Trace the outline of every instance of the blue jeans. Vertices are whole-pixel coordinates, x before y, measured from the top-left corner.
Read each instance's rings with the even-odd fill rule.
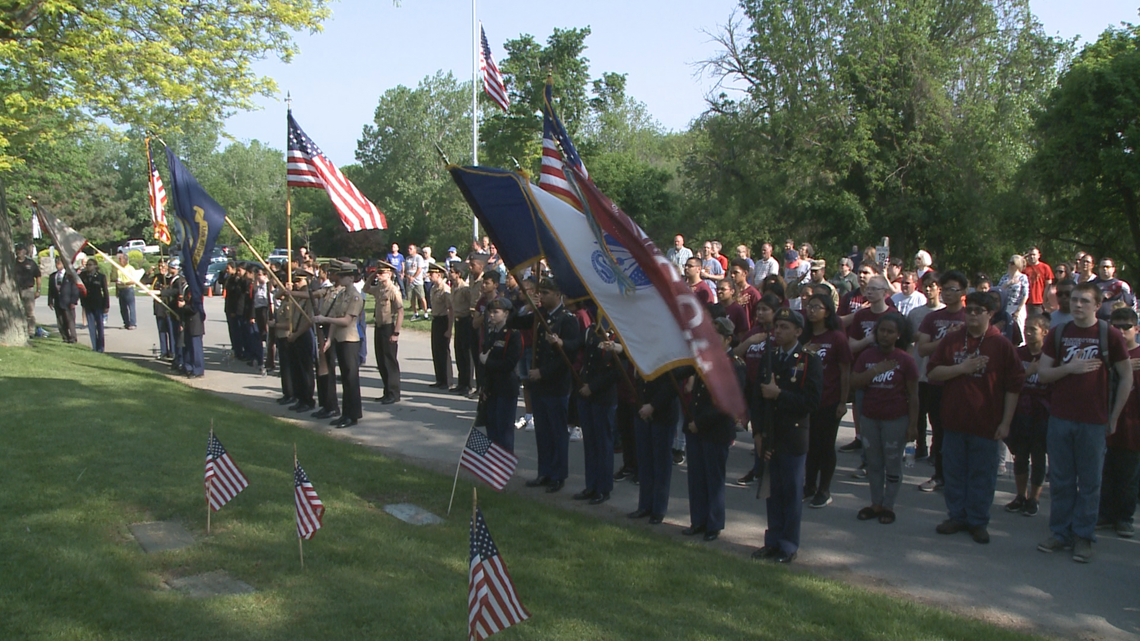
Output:
[[[1074,536],[1095,542],[1095,528],[1098,515],[1104,458],[1106,450],[1106,426],[1102,424],[1079,423],[1050,416],[1047,437],[1047,449],[1049,461],[1050,509],[1049,527],[1054,536],[1063,542],[1072,542]]]
[[[498,396],[489,396],[483,401],[485,410],[487,435],[490,440],[509,452],[514,453],[514,423],[517,404],[517,396],[500,395]]]
[[[667,512],[673,463],[671,448],[674,435],[674,426],[672,422],[666,425],[658,422],[647,422],[637,415],[634,422],[634,429],[638,463],[639,491],[638,510],[645,510],[654,515],[664,516]]]
[[[768,463],[770,478],[770,495],[766,502],[768,527],[765,533],[765,546],[778,548],[788,555],[798,552],[803,506],[803,486],[805,478],[806,454],[794,455],[775,452]]]
[[[690,433],[686,441],[686,453],[688,464],[688,484],[690,515],[690,526],[697,528],[703,527],[712,532],[719,532],[725,528],[725,485],[726,467],[729,451],[729,445],[712,443]]]
[[[537,396],[532,398],[532,405],[534,416],[539,476],[556,481],[564,481],[568,475],[568,460],[569,436],[567,419],[569,396]]]
[[[92,349],[97,352],[104,353],[104,318],[102,310],[92,311],[84,309],[84,311]]]
[[[119,305],[124,327],[134,327],[137,325],[136,306],[136,295],[133,287],[126,287],[122,288],[117,288],[117,294]]]
[[[944,481],[943,491],[949,518],[972,527],[988,525],[996,484],[999,449],[999,441],[947,429],[943,431],[942,448],[942,458]]]
[[[583,434],[585,478],[585,491],[608,495],[613,490],[613,440],[616,404],[606,405],[595,403],[579,397],[578,402],[579,420]]]

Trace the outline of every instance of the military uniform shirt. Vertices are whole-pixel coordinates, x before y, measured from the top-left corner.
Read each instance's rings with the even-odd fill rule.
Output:
[[[392,284],[386,286],[382,284],[370,290],[375,298],[374,322],[378,326],[394,324],[403,305],[403,300],[399,288]]]
[[[444,285],[435,285],[431,291],[431,315],[434,317],[446,317],[451,309],[452,301],[452,294]]]
[[[455,318],[465,318],[470,317],[474,309],[476,295],[470,286],[461,282],[457,287],[453,288],[451,295],[451,300]]]
[[[353,287],[345,287],[336,295],[326,315],[331,318],[351,317],[356,320],[362,314],[364,303],[363,296]],[[330,325],[330,338],[335,341],[344,343],[359,342],[360,338],[355,321],[346,326]]]

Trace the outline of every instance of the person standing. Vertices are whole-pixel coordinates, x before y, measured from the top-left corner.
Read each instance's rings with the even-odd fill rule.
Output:
[[[273,313],[269,320],[269,325],[271,337],[275,344],[277,358],[280,364],[279,372],[282,396],[277,399],[277,404],[288,405],[294,402],[292,362],[289,339],[290,331],[290,317],[292,313],[293,305],[292,300],[288,299],[284,290],[278,287],[271,298],[271,306]]]
[[[159,339],[159,360],[171,358],[173,353],[173,337],[171,328],[168,308],[156,299],[153,303],[153,313],[156,322]],[[161,260],[158,265],[157,272],[150,274],[146,283],[154,292],[159,293],[161,298],[161,292],[167,288],[170,282],[170,275],[167,260]]]
[[[916,460],[926,460],[929,455],[929,448],[926,436],[929,413],[928,405],[931,385],[926,374],[928,357],[918,353],[917,341],[911,350],[919,375],[919,414],[916,437]],[[921,278],[922,288],[927,301],[925,305],[912,309],[906,316],[916,340],[923,321],[929,313],[945,308],[941,300],[941,287],[938,281],[938,273],[928,270]]]
[[[769,275],[780,275],[780,266],[778,261],[772,256],[773,248],[771,243],[764,242],[761,246],[759,259],[755,261],[752,273],[752,282],[754,286],[758,288]]]
[[[790,564],[797,557],[800,540],[806,455],[808,448],[810,415],[819,408],[822,391],[822,366],[819,357],[804,349],[799,342],[804,326],[803,318],[798,312],[782,307],[775,315],[771,341],[767,345],[770,370],[761,374],[761,382],[756,388],[759,420],[753,420],[753,433],[756,449],[768,463],[771,479],[767,510],[768,527],[765,532],[764,545],[752,554],[752,558]]]
[[[41,271],[36,261],[29,258],[27,248],[23,245],[17,245],[16,282],[26,319],[29,338],[34,338],[36,334],[35,303],[40,294],[41,280]]]
[[[427,318],[427,305],[424,285],[427,269],[427,262],[419,253],[419,248],[412,243],[408,247],[409,253],[405,263],[405,269],[408,283],[407,296],[410,300],[412,315],[412,320],[418,320],[421,309]]]
[[[451,277],[454,345],[457,368],[457,379],[456,386],[449,389],[450,392],[461,395],[466,395],[471,391],[473,373],[472,346],[475,340],[475,334],[473,326],[473,317],[476,293],[467,283],[465,269],[462,263],[453,263],[450,268],[450,279]]]
[[[180,263],[170,262],[168,266],[168,277],[166,281],[166,285],[161,294],[163,301],[170,310],[168,318],[171,337],[171,370],[175,372],[183,371],[182,359],[184,339],[182,329],[182,320],[177,302],[181,294],[185,279],[180,275]]]
[[[246,350],[246,337],[248,333],[243,323],[243,319],[246,314],[249,284],[245,278],[245,269],[243,265],[231,260],[226,267],[226,278],[223,284],[225,304],[224,309],[227,321],[233,356],[236,360],[245,361],[248,357]]]
[[[109,296],[107,278],[99,269],[97,260],[89,257],[80,276],[84,289],[81,299],[92,348],[96,352],[104,353],[104,317],[109,311]],[[32,327],[34,332],[34,323]]]
[[[538,290],[542,314],[545,320],[536,319],[534,362],[528,376],[530,382],[535,418],[535,433],[538,452],[538,477],[526,483],[528,487],[546,487],[549,494],[561,490],[568,475],[568,404],[573,375],[570,364],[577,353],[581,341],[577,320],[568,312],[563,304],[561,291],[553,279],[546,278],[539,283]]]
[[[730,262],[729,275],[730,284],[734,287],[734,301],[740,305],[745,313],[745,326],[735,326],[736,335],[742,336],[756,323],[757,315],[757,308],[762,294],[748,282],[749,269],[745,259],[737,258]]]
[[[440,265],[432,263],[427,270],[431,285],[430,291],[431,337],[432,356],[435,380],[429,387],[445,390],[449,389],[451,369],[450,341],[454,322],[454,313],[452,307],[452,294],[446,278],[446,270]]]
[[[357,320],[363,312],[364,299],[354,286],[358,273],[357,266],[351,262],[336,260],[331,262],[331,272],[335,274],[337,289],[326,314],[314,317],[314,323],[329,325],[329,334],[326,339],[326,350],[334,350],[341,377],[341,416],[329,424],[338,429],[354,426],[362,416],[362,410],[359,371],[360,336],[357,329]]]
[[[1129,351],[1130,361],[1133,372],[1133,387],[1114,433],[1107,438],[1107,449],[1103,472],[1101,497],[1099,509],[1098,526],[1112,528],[1120,538],[1132,538],[1135,533],[1133,522],[1140,485],[1140,388],[1140,345],[1137,341],[1137,313],[1129,307],[1113,310],[1110,319],[1113,326],[1122,333]]]
[[[692,251],[684,245],[685,241],[683,236],[678,234],[674,237],[673,246],[666,251],[666,258],[671,263],[680,271],[684,266],[687,260],[693,257]]]
[[[1024,325],[1027,314],[1027,309],[1026,305],[1029,298],[1030,284],[1027,276],[1023,271],[1026,266],[1026,261],[1022,256],[1014,254],[1009,260],[1007,273],[998,281],[997,288],[1001,290],[1005,306],[1004,310],[1009,316],[1012,322],[1016,327],[1016,331],[1013,335],[1016,340],[1012,340],[1015,346],[1019,346],[1024,343]]]
[[[924,293],[919,291],[919,279],[914,272],[903,272],[900,277],[899,286],[901,291],[891,296],[891,302],[898,312],[906,318],[911,311],[926,305],[927,299]]]
[[[1107,437],[1114,433],[1133,386],[1132,367],[1124,337],[1119,330],[1095,318],[1102,294],[1094,282],[1083,281],[1073,289],[1069,306],[1074,321],[1053,329],[1046,338],[1038,372],[1039,381],[1054,384],[1050,398],[1051,412],[1047,436],[1050,494],[1050,537],[1038,544],[1038,550],[1049,553],[1066,549],[1071,545],[1073,561],[1087,563],[1092,559]]]
[[[75,322],[75,308],[79,301],[79,288],[72,278],[67,274],[63,258],[58,255],[55,260],[56,272],[50,276],[48,291],[48,305],[55,313],[60,334],[63,341],[70,344],[77,342]]]
[[[854,366],[850,382],[854,388],[863,389],[861,431],[864,440],[871,505],[860,510],[857,515],[858,520],[876,519],[882,524],[893,524],[896,518],[894,506],[902,482],[903,452],[906,444],[915,434],[919,408],[918,375],[914,360],[907,352],[911,342],[910,326],[902,315],[892,312],[879,318],[873,329],[875,343],[860,354]]]
[[[289,303],[291,317],[290,326],[292,330],[286,335],[287,351],[290,356],[290,366],[294,404],[289,407],[291,411],[303,413],[313,410],[315,406],[314,397],[315,378],[314,359],[316,350],[314,334],[311,320],[312,312],[312,300],[308,298],[309,282],[313,277],[312,273],[302,268],[294,268],[291,286],[294,296]],[[300,292],[304,297],[296,296]]]
[[[488,304],[485,338],[479,357],[483,364],[485,377],[480,399],[484,406],[488,436],[490,440],[510,452],[514,452],[514,421],[517,405],[520,382],[517,369],[522,350],[522,339],[520,331],[506,327],[507,320],[513,309],[511,302],[504,298],[497,298]]]
[[[585,489],[572,497],[576,500],[588,500],[591,505],[597,505],[609,500],[613,485],[613,437],[617,398],[617,384],[620,376],[618,356],[623,350],[612,334],[605,332],[599,322],[586,332],[583,343],[582,366],[579,377],[581,384],[577,390],[576,399],[584,449]]]
[[[1006,511],[1031,516],[1037,515],[1046,472],[1047,438],[1050,386],[1040,383],[1038,376],[1038,368],[1045,338],[1049,329],[1049,321],[1044,315],[1030,315],[1026,323],[1026,344],[1017,349],[1026,377],[1011,426],[1010,434],[1005,441],[1014,459],[1014,473],[1017,495],[1014,500],[1004,506]]]
[[[203,315],[194,301],[187,281],[183,278],[177,282],[180,292],[176,300],[182,321],[183,333],[183,350],[182,361],[184,374],[189,378],[200,378],[204,376],[204,357],[203,348],[204,320]]]
[[[935,530],[945,535],[967,531],[978,544],[989,544],[988,522],[996,484],[1000,442],[1008,435],[1025,377],[1025,373],[1015,347],[990,322],[991,315],[999,308],[996,300],[983,292],[973,292],[965,297],[965,325],[947,334],[930,358],[928,376],[931,381],[944,383],[941,402],[941,415],[944,434],[942,446],[944,483],[943,490],[948,516]]]
[[[847,399],[849,395],[851,367],[853,359],[846,334],[842,330],[829,293],[813,294],[805,306],[806,323],[805,331],[810,334],[804,342],[804,348],[820,358],[823,376],[820,408],[810,416],[808,455],[806,461],[805,499],[810,499],[809,507],[819,509],[832,503],[830,487],[836,466],[836,439],[840,422],[847,410]]]
[[[405,296],[404,283],[405,257],[399,252],[399,246],[396,242],[391,244],[390,251],[386,256],[384,262],[391,266],[393,272],[393,283],[400,291],[402,297]]]
[[[136,294],[134,282],[139,280],[143,274],[143,270],[137,269],[130,265],[127,254],[120,251],[117,256],[119,267],[116,271],[116,295],[118,299],[120,312],[123,322],[124,329],[133,330],[137,328],[137,321]]]
[[[654,525],[662,523],[668,508],[672,469],[674,464],[671,450],[676,426],[680,416],[679,387],[676,376],[684,376],[688,368],[682,368],[661,375],[651,381],[647,381],[639,375],[636,384],[641,405],[634,420],[634,429],[637,454],[637,469],[639,490],[638,509],[626,515],[632,519],[649,518],[649,524]]]
[[[1032,247],[1025,256],[1026,262],[1023,272],[1027,277],[1029,288],[1027,303],[1027,316],[1041,314],[1044,310],[1045,295],[1049,288],[1056,280],[1053,271],[1048,264],[1040,261],[1041,253],[1038,247]]]
[[[377,366],[384,384],[384,394],[377,400],[383,404],[392,404],[400,400],[400,371],[398,359],[398,349],[400,332],[404,319],[403,297],[394,281],[397,277],[397,269],[391,264],[380,260],[377,271],[364,289],[364,293],[375,297],[374,321],[374,345]]]

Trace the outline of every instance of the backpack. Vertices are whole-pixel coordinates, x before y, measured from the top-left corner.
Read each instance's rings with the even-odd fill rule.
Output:
[[[1109,322],[1098,319],[1098,355],[1108,374],[1107,407],[1108,413],[1111,414],[1116,398],[1119,376],[1109,359],[1108,338]],[[1062,340],[1065,329],[1074,321],[1069,321],[1057,327],[1054,336],[1054,351],[1059,357],[1062,352]]]

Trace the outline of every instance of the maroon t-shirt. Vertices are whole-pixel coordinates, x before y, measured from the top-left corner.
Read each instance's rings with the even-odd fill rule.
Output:
[[[879,420],[892,420],[908,415],[910,398],[907,387],[907,381],[917,381],[918,376],[917,367],[912,357],[903,350],[896,348],[890,353],[884,354],[876,345],[860,352],[853,369],[853,373],[863,373],[885,360],[895,360],[897,364],[895,368],[878,374],[864,390],[862,405],[862,415],[868,418]]]
[[[957,376],[945,382],[942,395],[941,414],[944,429],[960,432],[990,439],[994,438],[1004,412],[1005,394],[1021,392],[1025,378],[1021,360],[1012,344],[995,327],[991,326],[981,338],[970,337],[965,327],[953,331],[946,335],[930,358],[928,365],[928,372],[939,366],[952,366],[963,362],[967,357],[978,355],[989,357],[986,365],[980,372]]]
[[[1019,399],[1016,414],[1031,417],[1035,420],[1047,420],[1049,413],[1049,399],[1052,385],[1040,382],[1038,374],[1027,375]],[[1023,368],[1027,370],[1031,364],[1039,361],[1042,354],[1032,354],[1028,346],[1022,346],[1017,349],[1018,356],[1021,360]]]
[[[1110,447],[1134,451],[1140,451],[1140,372],[1133,371],[1133,387],[1128,400],[1117,423],[1116,431],[1108,437],[1106,444]],[[1140,358],[1140,346],[1128,352],[1131,358]]]
[[[839,310],[837,310],[838,315],[845,316],[855,313],[860,310],[862,306],[866,301],[861,289],[856,289],[842,297],[840,303]]]
[[[964,307],[955,312],[949,312],[946,307],[939,310],[928,313],[920,324],[918,332],[928,335],[933,341],[937,341],[945,337],[947,333],[961,327],[965,321],[965,314]],[[931,385],[941,386],[945,383],[930,381]]]
[[[740,340],[748,332],[750,327],[747,318],[747,314],[744,308],[738,303],[732,303],[725,308],[726,316],[734,323],[734,330],[733,334],[735,339]]]
[[[1103,366],[1094,371],[1078,375],[1070,374],[1053,383],[1051,397],[1051,416],[1075,422],[1097,424],[1108,424],[1110,409],[1108,405],[1108,372]],[[1050,331],[1045,339],[1043,353],[1053,359],[1054,365],[1062,365],[1078,357],[1089,359],[1100,359],[1098,322],[1087,328],[1080,328],[1073,321]],[[1110,326],[1108,332],[1109,362],[1114,364],[1129,358],[1125,341],[1120,331]],[[1062,354],[1056,354],[1056,343],[1055,332],[1062,331]]]
[[[840,387],[841,383],[840,370],[842,365],[850,366],[853,360],[846,334],[841,330],[832,330],[810,338],[807,343],[808,346],[814,346],[823,366],[823,386],[821,402],[822,407],[830,406],[846,400],[840,398]]]
[[[893,310],[888,307],[884,312],[876,313],[869,307],[861,309],[855,313],[853,320],[847,329],[847,334],[851,339],[860,340],[871,334],[878,319]]]
[[[760,292],[754,287],[749,285],[742,291],[737,293],[737,303],[741,305],[746,314],[749,329],[757,323],[757,306],[761,297]]]
[[[707,282],[702,280],[695,285],[691,285],[690,288],[700,303],[706,306],[711,305],[715,299],[714,292]]]
[[[746,368],[746,381],[750,383],[754,382],[758,380],[763,359],[766,341],[770,340],[770,336],[763,341],[748,347],[743,357]],[[745,335],[742,341],[756,334],[769,332],[766,328],[758,325],[749,330]]]

